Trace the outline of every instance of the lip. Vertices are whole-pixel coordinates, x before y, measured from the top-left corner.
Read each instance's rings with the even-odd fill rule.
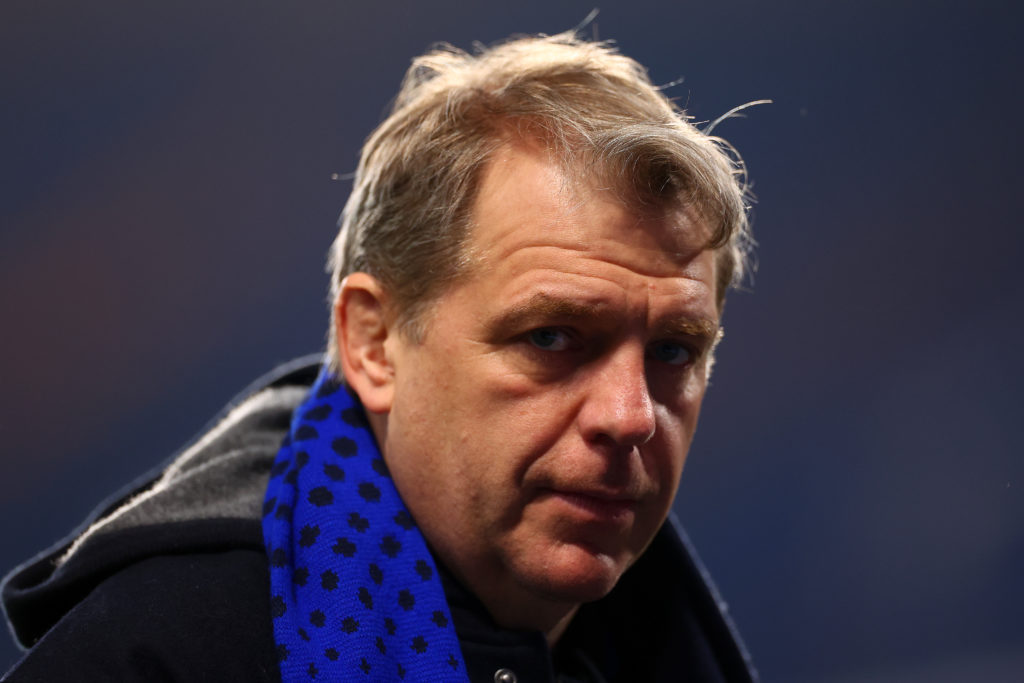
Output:
[[[601,491],[581,491],[549,489],[546,493],[571,508],[578,515],[597,521],[617,522],[628,521],[637,507],[637,500],[629,496]]]

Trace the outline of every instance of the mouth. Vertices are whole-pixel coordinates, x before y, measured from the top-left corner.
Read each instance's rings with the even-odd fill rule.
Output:
[[[599,491],[574,491],[550,489],[545,493],[570,510],[573,515],[588,521],[612,523],[626,523],[632,520],[639,501],[632,497]]]

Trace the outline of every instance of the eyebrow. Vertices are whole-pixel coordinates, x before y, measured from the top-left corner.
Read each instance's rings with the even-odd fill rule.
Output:
[[[502,336],[516,332],[527,326],[541,320],[559,319],[564,320],[591,319],[599,316],[603,306],[599,304],[586,303],[553,296],[545,292],[538,292],[504,310],[487,325],[495,335]]]
[[[657,327],[662,334],[689,336],[712,342],[718,335],[721,328],[718,322],[707,318],[701,317],[697,318],[674,318]]]
[[[607,305],[596,302],[585,302],[557,297],[545,292],[539,292],[507,309],[493,320],[488,326],[491,331],[499,335],[511,334],[539,321],[548,320],[590,320],[601,317]],[[712,343],[716,338],[720,330],[719,321],[698,315],[697,317],[674,317],[654,326],[659,335],[678,335],[699,339],[706,344]]]

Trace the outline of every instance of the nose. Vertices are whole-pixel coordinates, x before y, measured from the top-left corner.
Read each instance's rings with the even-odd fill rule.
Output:
[[[610,445],[618,449],[629,449],[644,444],[654,436],[656,426],[654,406],[647,381],[643,350],[626,347],[605,358],[591,373],[586,389],[587,393],[579,414],[579,424],[584,437],[589,443]]]

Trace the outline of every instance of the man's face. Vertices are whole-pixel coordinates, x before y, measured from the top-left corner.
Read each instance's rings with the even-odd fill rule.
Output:
[[[496,592],[514,599],[577,603],[603,597],[648,544],[668,513],[695,428],[706,385],[707,360],[718,328],[713,252],[701,250],[705,231],[682,213],[653,217],[636,216],[607,192],[571,187],[557,165],[537,149],[508,146],[485,170],[475,208],[469,250],[474,264],[433,305],[421,342],[391,335],[385,348],[394,365],[394,400],[387,417],[384,453],[400,493],[440,559],[484,601]]]

